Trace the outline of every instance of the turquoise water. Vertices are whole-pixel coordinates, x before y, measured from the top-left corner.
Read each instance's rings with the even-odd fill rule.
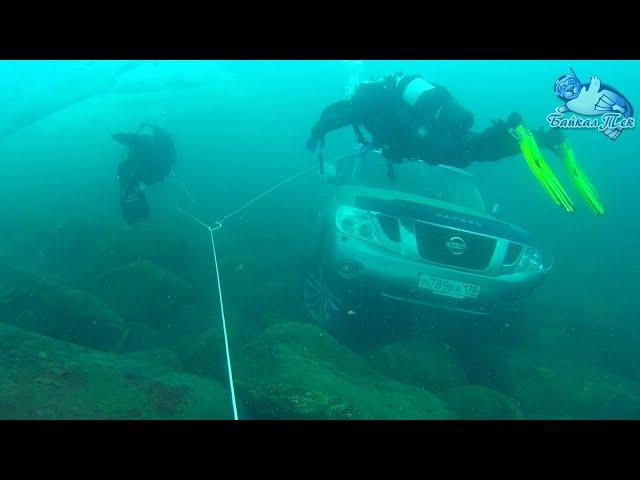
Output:
[[[553,94],[554,81],[572,66],[583,81],[595,74],[636,102],[640,97],[638,61],[551,61],[0,61],[0,156],[4,168],[0,180],[0,356],[0,418],[231,418],[220,314],[209,232],[177,211],[182,207],[208,222],[214,222],[289,176],[314,166],[317,159],[303,148],[310,129],[326,105],[343,98],[350,81],[399,71],[417,73],[448,88],[474,115],[477,132],[517,110],[531,129],[546,126],[546,115],[560,104]],[[330,191],[314,170],[287,183],[228,221],[215,235],[240,418],[400,419],[433,418],[640,418],[640,309],[637,302],[640,268],[636,153],[640,150],[638,130],[625,131],[614,143],[595,131],[566,131],[578,159],[605,202],[606,215],[594,216],[573,189],[558,158],[544,154],[577,204],[576,213],[568,214],[551,202],[519,156],[469,167],[489,204],[500,203],[503,218],[532,232],[541,246],[555,256],[554,268],[545,283],[524,300],[522,312],[483,319],[431,312],[418,318],[394,307],[384,312],[385,322],[365,318],[366,332],[342,335],[309,323],[300,298],[308,236],[322,199]],[[173,134],[178,154],[174,178],[146,189],[152,213],[149,221],[129,227],[120,217],[116,169],[125,152],[109,135],[121,131],[135,131],[141,122],[155,122]],[[354,151],[354,135],[349,128],[327,135],[326,158]],[[373,330],[383,341],[364,341]]]

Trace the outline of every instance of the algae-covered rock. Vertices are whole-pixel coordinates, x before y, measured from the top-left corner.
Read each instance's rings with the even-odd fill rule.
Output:
[[[126,335],[127,329],[122,319],[98,298],[90,293],[75,289],[41,286],[34,288],[14,291],[0,301],[0,320],[34,332],[99,350],[108,351],[116,351]]]
[[[116,223],[110,224],[85,216],[74,216],[65,218],[48,230],[47,235],[42,235],[42,254],[51,259],[61,269],[81,273],[91,277],[115,266],[121,266],[140,260],[151,261],[169,270],[181,272],[180,268],[194,260],[193,249],[186,236],[177,231],[166,226],[142,223],[128,226],[116,218]]]
[[[529,342],[532,347],[555,352],[562,355],[581,359],[590,363],[596,362],[601,366],[640,382],[640,371],[637,367],[640,363],[640,327],[632,322],[628,322],[628,318],[637,318],[639,314],[632,312],[627,312],[619,318],[608,316],[604,311],[600,315],[582,316],[578,318],[573,318],[566,316],[552,317],[537,329]]]
[[[396,380],[420,386],[435,392],[449,388],[464,385],[469,383],[452,346],[446,343],[427,338],[419,338],[395,342],[382,348],[373,354],[372,363],[381,373]]]
[[[178,230],[166,227],[168,226],[139,223],[129,227],[123,227],[120,231],[116,231],[117,235],[113,235],[111,248],[118,252],[126,264],[138,260],[147,260],[174,271],[180,268],[185,260],[192,258],[191,253],[193,249],[189,243],[187,237]]]
[[[619,419],[640,418],[640,384],[580,359],[570,359],[556,354],[516,351],[504,351],[502,355],[503,362],[497,375],[503,390],[517,401],[525,416],[554,417],[582,419]]]
[[[163,366],[169,369],[178,371],[182,369],[182,365],[177,354],[171,350],[167,349],[154,349],[150,350],[143,350],[125,354],[128,358],[132,358],[144,362],[151,363],[157,366]]]
[[[47,273],[42,272],[30,266],[16,265],[10,262],[5,264],[0,263],[0,298],[5,297],[11,294],[22,293],[28,292],[35,289],[41,289],[61,287],[70,287],[73,283],[73,279],[66,275]]]
[[[203,332],[209,329],[213,325],[218,325],[219,321],[210,315],[204,314],[199,310],[190,305],[186,305],[174,316],[173,316],[169,324],[171,329],[178,335]],[[219,308],[217,303],[213,303],[213,306],[218,312]],[[217,298],[213,300],[217,302]]]
[[[8,325],[0,324],[0,419],[228,419],[231,413],[226,390],[220,383],[191,375],[172,371],[161,365],[120,355],[106,354],[29,332]]]
[[[491,419],[495,420],[500,419],[522,419],[522,414],[514,401],[502,393],[486,387],[478,385],[467,385],[446,390],[438,393],[438,397],[446,402],[448,407],[455,411],[459,419]]]
[[[234,356],[237,366],[237,383],[248,412],[252,418],[317,419],[437,419],[452,418],[452,413],[448,411],[440,400],[426,390],[394,381],[380,375],[370,368],[364,360],[339,343],[326,332],[312,325],[299,323],[283,323],[270,327]]]
[[[171,347],[178,353],[181,362],[185,371],[198,375],[227,381],[226,355],[221,320],[219,316],[207,317],[207,323],[210,327],[203,331],[195,333],[189,333],[178,337]],[[241,346],[258,336],[262,329],[256,322],[252,321],[236,310],[229,308],[224,311],[231,354],[238,352]]]
[[[288,323],[292,321],[292,318],[297,318],[289,313],[279,310],[270,310],[265,312],[261,317],[261,324],[265,327],[267,327],[282,323]]]
[[[182,339],[177,348],[178,354],[184,370],[196,375],[222,380],[226,379],[226,363],[224,340],[221,329],[216,328],[212,328],[201,334],[187,335]]]
[[[140,351],[152,350],[167,343],[159,331],[145,324],[136,322],[125,322],[125,332],[120,340],[119,348],[116,351],[116,353],[130,353]]]
[[[120,268],[113,269],[99,277],[97,288],[107,303],[126,320],[143,323],[160,328],[165,328],[172,325],[172,319],[186,306],[192,287],[185,281],[168,271],[148,261],[139,261]]]

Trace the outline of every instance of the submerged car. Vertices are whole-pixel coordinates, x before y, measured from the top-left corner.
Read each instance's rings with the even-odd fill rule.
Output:
[[[411,161],[394,166],[395,178],[392,182],[387,174],[387,162],[378,151],[363,157],[356,154],[344,157],[325,166],[330,192],[325,198],[309,243],[310,255],[303,291],[305,311],[312,321],[323,324],[359,314],[363,308],[383,303],[393,307],[394,302],[432,309],[444,309],[476,315],[487,315],[503,309],[517,309],[520,300],[543,282],[551,268],[527,231],[500,219],[488,211],[472,175],[462,170],[444,166],[432,166],[420,161]]]

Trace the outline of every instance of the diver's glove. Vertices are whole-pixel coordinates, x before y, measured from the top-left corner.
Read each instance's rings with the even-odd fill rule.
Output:
[[[319,147],[324,147],[324,139],[321,137],[317,137],[312,135],[307,141],[305,145],[305,148],[312,153],[316,151]]]
[[[523,124],[523,120],[521,115],[516,112],[512,112],[508,117],[506,121],[500,119],[491,121],[496,129],[504,129],[508,131],[515,130],[518,126]]]
[[[352,118],[353,118],[352,106],[351,101],[343,100],[330,105],[324,109],[321,115],[320,120],[315,124],[311,130],[311,136],[306,143],[306,149],[312,152],[324,146],[324,136],[328,133],[337,129],[353,124]]]
[[[493,126],[486,130],[491,131],[497,134],[501,135],[504,133],[510,133],[523,123],[522,116],[518,113],[514,112],[509,115],[506,121],[501,119],[492,120]]]
[[[312,153],[320,148],[324,147],[324,137],[326,130],[324,129],[321,121],[320,121],[314,125],[311,130],[310,136],[305,145],[307,150]]]

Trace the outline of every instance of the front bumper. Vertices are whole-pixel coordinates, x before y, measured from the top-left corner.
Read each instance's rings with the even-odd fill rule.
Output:
[[[325,266],[332,291],[346,299],[349,304],[366,304],[375,298],[408,304],[419,305],[482,315],[491,313],[498,309],[513,306],[544,281],[548,271],[541,272],[505,274],[493,276],[409,259],[371,243],[352,237],[336,234],[334,247],[325,260]],[[480,286],[478,298],[455,298],[436,293],[418,286],[419,278],[423,274]]]

